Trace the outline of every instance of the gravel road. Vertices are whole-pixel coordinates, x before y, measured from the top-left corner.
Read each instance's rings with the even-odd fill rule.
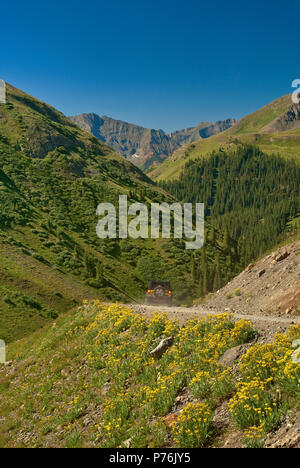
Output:
[[[238,320],[242,319],[251,321],[254,327],[265,336],[270,335],[271,338],[276,333],[285,331],[292,325],[300,323],[300,317],[264,315],[262,314],[258,315],[238,313],[232,312],[234,320]],[[133,304],[130,307],[137,313],[150,317],[156,311],[167,313],[171,319],[177,319],[181,324],[192,318],[206,317],[210,315],[215,316],[225,311],[218,312],[199,307],[188,308],[182,307],[149,306]]]

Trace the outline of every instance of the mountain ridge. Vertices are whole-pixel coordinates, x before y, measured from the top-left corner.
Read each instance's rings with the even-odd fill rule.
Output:
[[[201,157],[205,157],[213,151],[221,149],[227,150],[240,144],[254,144],[267,154],[280,154],[286,157],[298,158],[300,155],[300,105],[292,102],[291,95],[286,95],[269,103],[258,110],[244,117],[238,121],[228,129],[223,132],[205,140],[200,140],[192,144],[189,143],[178,149],[171,155],[160,165],[148,171],[148,175],[154,180],[158,181],[163,180],[170,180],[178,178],[183,170],[186,163],[191,160]]]
[[[154,130],[120,120],[114,119],[105,115],[101,116],[94,113],[90,113],[69,117],[72,122],[76,124],[81,128],[91,133],[96,137],[107,144],[131,162],[143,170],[148,170],[151,166],[159,164],[163,161],[178,148],[185,143],[192,142],[202,138],[208,138],[217,133],[224,131],[235,123],[235,119],[227,119],[223,121],[218,121],[214,123],[206,122],[201,122],[197,126],[184,129],[169,133],[165,133],[162,129]]]

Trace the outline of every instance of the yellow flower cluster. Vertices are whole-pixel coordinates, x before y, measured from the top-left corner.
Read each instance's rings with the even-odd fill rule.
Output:
[[[203,446],[210,433],[212,420],[213,416],[213,412],[207,403],[189,403],[182,411],[177,419],[172,426],[172,437],[177,447],[186,448],[195,448]]]
[[[266,391],[267,384],[272,380],[270,378],[264,382],[257,378],[255,378],[248,382],[242,382],[237,385],[237,391],[233,398],[230,400],[229,409],[233,417],[242,429],[263,424],[265,425],[273,423],[274,410],[277,406],[277,404],[274,397]]]
[[[244,431],[244,437],[243,441],[245,445],[249,448],[261,448],[264,446],[265,428],[264,423],[259,424],[261,425],[256,426],[252,426],[248,428],[248,429]]]
[[[122,443],[125,432],[127,440],[132,431],[137,439],[135,423],[136,419],[140,420],[141,427],[148,427],[149,418],[165,416],[169,412],[182,385],[185,381],[196,397],[205,396],[223,397],[230,393],[234,387],[230,369],[223,370],[219,367],[218,360],[226,350],[247,340],[253,333],[250,323],[245,321],[234,323],[231,315],[225,314],[190,320],[181,329],[177,321],[170,320],[167,314],[155,313],[149,321],[126,307],[116,304],[109,306],[94,303],[84,305],[86,314],[94,312],[93,319],[86,328],[85,333],[92,345],[87,355],[88,363],[101,373],[100,386],[109,380],[110,388],[103,398],[103,421],[100,432],[104,438],[104,446],[116,446]],[[174,337],[174,345],[157,362],[150,356],[150,352],[165,335]],[[184,428],[190,410],[183,412],[180,431],[187,436]],[[201,384],[207,387],[205,392],[198,391]],[[204,408],[196,406],[197,414]],[[203,424],[203,418],[199,418],[199,424]],[[196,421],[192,417],[190,426]],[[201,440],[205,437],[202,431]],[[117,422],[119,417],[123,423]]]
[[[57,320],[57,326],[53,327],[30,347],[30,355],[34,354],[37,358],[36,362],[28,362],[33,371],[23,373],[19,381],[18,392],[22,389],[22,398],[25,403],[20,404],[19,420],[24,417],[29,423],[33,414],[41,414],[40,430],[45,434],[55,431],[59,424],[68,435],[72,445],[79,433],[84,445],[88,445],[92,441],[101,447],[121,447],[129,439],[131,447],[162,447],[173,438],[173,444],[182,447],[196,447],[205,445],[210,434],[213,409],[222,401],[230,399],[229,406],[233,420],[245,431],[244,442],[249,447],[261,446],[267,432],[279,422],[289,403],[300,397],[300,364],[293,360],[293,342],[300,338],[300,325],[291,328],[288,334],[277,335],[273,343],[250,346],[239,365],[225,369],[219,365],[220,358],[228,349],[251,340],[254,335],[250,322],[243,320],[234,322],[232,315],[225,314],[187,321],[182,328],[165,314],[156,313],[150,319],[133,312],[130,308],[116,304],[108,306],[97,301],[86,302],[79,310]],[[173,336],[173,343],[158,360],[151,357],[151,352],[163,338]],[[193,398],[193,402],[184,407],[186,395]],[[5,390],[6,406],[13,399]],[[11,386],[8,391],[17,397]],[[84,417],[88,412],[93,418]]]
[[[286,407],[286,401],[290,398],[300,397],[300,363],[293,362],[292,357],[293,352],[292,343],[294,339],[300,336],[300,325],[291,328],[287,334],[276,334],[274,342],[250,347],[248,351],[241,360],[240,369],[242,380],[238,385],[236,393],[229,403],[229,407],[233,418],[242,429],[246,429],[245,434],[245,442],[247,446],[260,446],[267,432],[271,430],[281,419]]]

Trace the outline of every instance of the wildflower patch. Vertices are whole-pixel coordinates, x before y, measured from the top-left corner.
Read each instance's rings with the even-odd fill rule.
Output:
[[[0,403],[0,416],[5,415],[5,427],[11,428],[1,433],[1,445],[89,447],[154,447],[203,447],[213,445],[216,434],[213,420],[216,409],[222,404],[228,405],[233,423],[243,432],[243,443],[250,448],[263,446],[267,433],[279,425],[285,413],[300,399],[300,364],[293,361],[292,356],[296,350],[292,345],[300,337],[300,325],[292,327],[287,334],[278,334],[272,343],[253,344],[236,364],[225,368],[218,363],[226,351],[252,340],[255,335],[251,323],[244,320],[235,322],[229,314],[190,320],[182,327],[165,314],[157,312],[149,319],[133,312],[130,308],[116,304],[109,306],[96,301],[87,302],[75,312],[57,319],[55,326],[10,345],[8,358],[20,363],[12,377],[13,385],[8,378],[0,380],[2,396]],[[172,337],[172,345],[156,360],[150,353],[167,337]],[[24,433],[30,434],[24,443]],[[20,426],[14,421],[23,421]]]

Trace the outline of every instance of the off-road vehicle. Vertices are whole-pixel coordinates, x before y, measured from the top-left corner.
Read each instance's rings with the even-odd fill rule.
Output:
[[[172,306],[173,300],[173,291],[171,287],[170,282],[164,281],[149,281],[148,285],[148,289],[146,290],[145,301],[146,305],[158,304]]]

